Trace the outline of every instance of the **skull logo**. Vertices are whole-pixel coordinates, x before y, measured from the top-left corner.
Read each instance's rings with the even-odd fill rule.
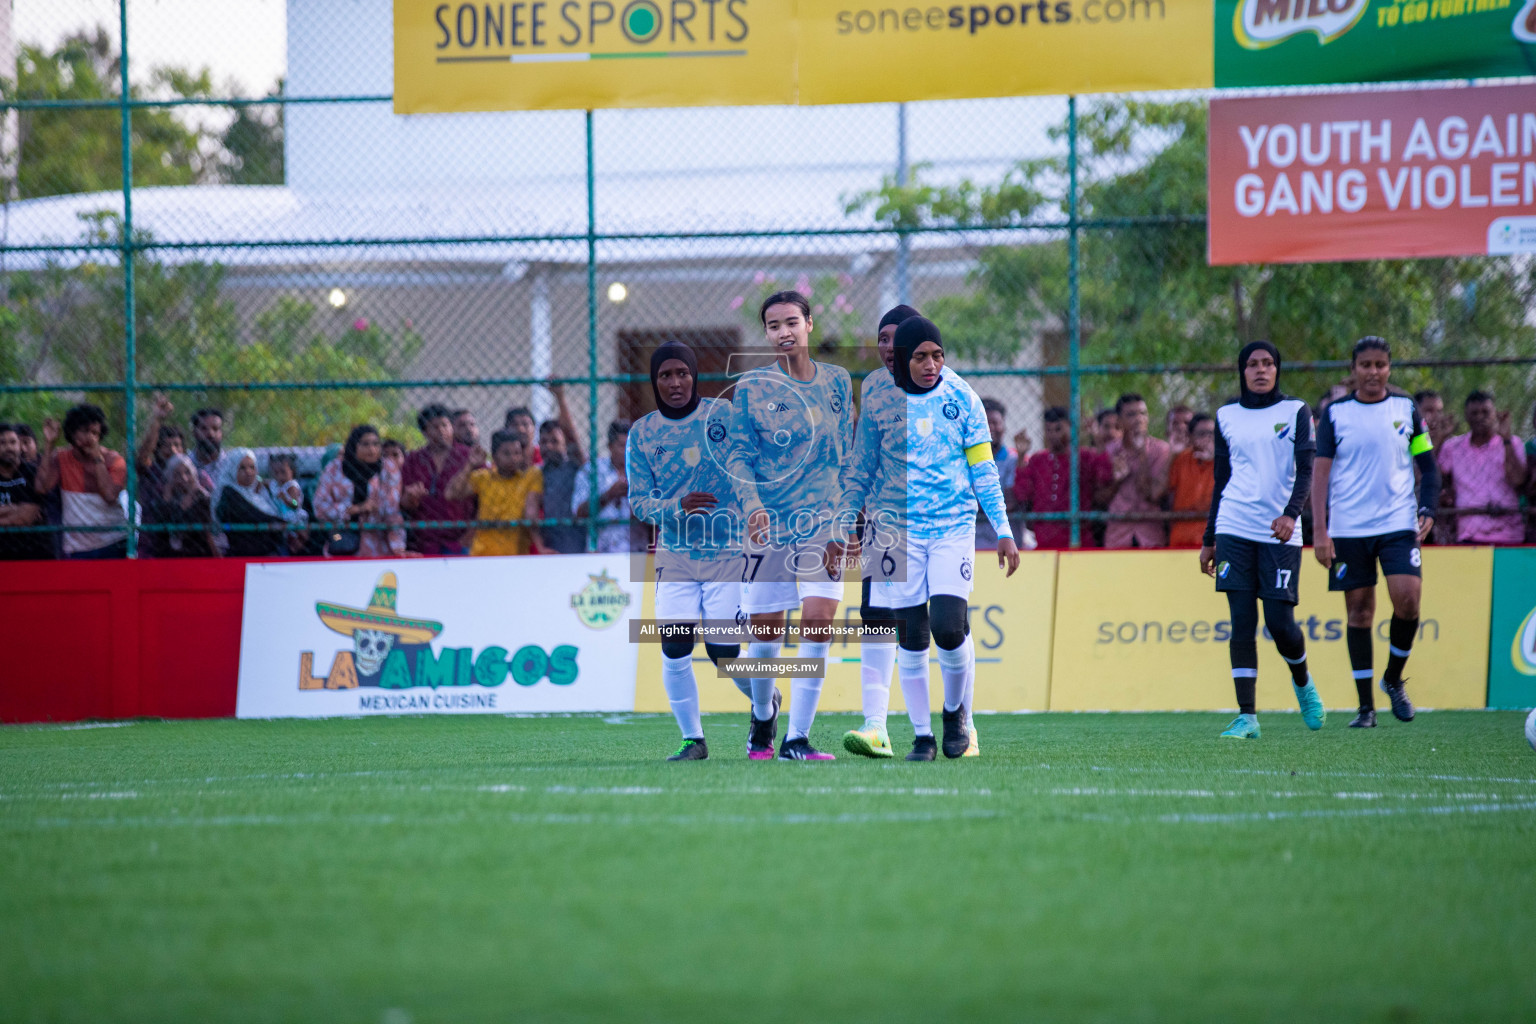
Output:
[[[380,671],[384,661],[393,647],[396,637],[391,633],[377,630],[359,629],[354,632],[354,640],[357,668],[360,675],[369,676],[376,674]]]

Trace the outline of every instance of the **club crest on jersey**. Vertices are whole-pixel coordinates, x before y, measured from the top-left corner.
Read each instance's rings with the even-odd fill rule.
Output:
[[[1290,434],[1292,425],[1288,423],[1282,422],[1274,425],[1274,429],[1276,440],[1282,441],[1287,439]]]
[[[943,415],[950,420],[957,420],[960,415],[960,410],[958,404],[952,400],[944,402],[942,409]]]
[[[1406,435],[1407,431],[1407,422],[1403,420],[1393,421],[1393,427],[1400,436]]]
[[[682,453],[684,463],[691,468],[697,466],[701,459],[701,450],[696,444],[684,449]]]
[[[723,423],[715,422],[710,424],[707,431],[707,435],[710,441],[717,443],[724,440],[727,433],[727,429]]]
[[[1217,568],[1217,577],[1224,580],[1230,573],[1231,565],[1230,561],[1222,561]]]
[[[960,574],[964,580],[969,581],[972,579],[972,559],[963,557],[960,568]]]
[[[834,414],[839,414],[843,411],[844,405],[841,396],[837,395],[833,395],[829,402],[831,410]]]
[[[916,420],[915,423],[916,429],[919,436],[925,438],[932,434],[934,426],[934,421],[930,418],[924,417]]]

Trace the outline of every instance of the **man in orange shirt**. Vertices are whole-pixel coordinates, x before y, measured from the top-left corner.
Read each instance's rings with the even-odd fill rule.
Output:
[[[1209,512],[1214,486],[1214,468],[1215,422],[1208,414],[1196,413],[1190,419],[1188,425],[1189,446],[1176,454],[1169,464],[1167,486],[1171,511],[1191,513],[1188,519],[1175,519],[1171,524],[1169,546],[1176,548],[1201,548],[1206,518]]]
[[[82,404],[68,410],[62,428],[51,418],[44,425],[45,448],[37,471],[35,486],[39,494],[51,493],[57,486],[61,491],[64,526],[124,527],[120,530],[64,533],[62,546],[66,559],[123,558],[127,555],[126,518],[117,501],[126,484],[127,462],[119,453],[103,447],[101,442],[107,431],[105,413],[96,405]],[[61,451],[56,448],[62,435],[69,445]]]

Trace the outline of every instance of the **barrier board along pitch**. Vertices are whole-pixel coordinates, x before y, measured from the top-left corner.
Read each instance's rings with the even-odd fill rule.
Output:
[[[622,555],[574,555],[500,558],[366,560],[292,564],[254,563],[247,566],[236,717],[317,717],[380,714],[438,714],[634,710],[635,649],[628,642],[628,619],[640,609],[640,587],[624,581],[626,566]]]

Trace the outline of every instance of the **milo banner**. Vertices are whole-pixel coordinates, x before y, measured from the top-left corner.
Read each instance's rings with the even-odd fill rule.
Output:
[[[1497,549],[1494,556],[1493,607],[1489,662],[1488,706],[1496,708],[1528,708],[1536,706],[1536,548]]]
[[[632,710],[637,649],[628,642],[628,619],[640,609],[640,586],[627,582],[623,556],[577,555],[532,557],[249,564],[246,573],[236,717],[315,717],[379,714],[430,714]]]
[[[1212,264],[1411,258],[1536,252],[1536,90],[1527,84],[1470,88],[1435,88],[1211,100],[1209,120],[1209,257]]]
[[[1536,73],[1536,0],[1215,0],[1214,74],[1216,87],[1280,86],[1523,76]]]

